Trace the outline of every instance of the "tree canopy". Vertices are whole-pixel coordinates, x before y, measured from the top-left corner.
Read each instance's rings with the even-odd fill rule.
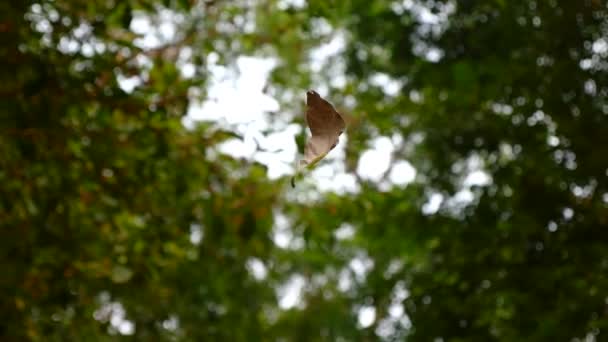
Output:
[[[598,0],[560,1],[351,0],[347,1],[63,0],[1,2],[0,96],[0,339],[40,341],[154,340],[303,341],[399,340],[418,341],[505,341],[604,340],[608,326],[608,152],[608,5]],[[214,66],[235,70],[241,56],[270,59],[274,64],[263,91],[277,102],[279,110],[265,113],[268,123],[258,134],[269,137],[294,123],[304,125],[305,91],[315,88],[345,115],[347,127],[336,169],[353,182],[348,190],[320,190],[312,176],[292,190],[288,175],[269,177],[269,166],[255,158],[242,158],[226,152],[225,142],[246,140],[238,127],[217,119],[185,123],[192,106],[210,100]],[[390,163],[376,178],[362,175],[366,152],[389,145]],[[413,182],[400,182],[406,164],[417,171]],[[302,154],[306,131],[295,136]]]

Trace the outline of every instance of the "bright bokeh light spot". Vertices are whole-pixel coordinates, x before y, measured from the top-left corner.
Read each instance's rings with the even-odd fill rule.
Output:
[[[278,9],[285,10],[291,7],[298,9],[302,8],[306,5],[306,1],[304,0],[280,0],[277,5]]]
[[[123,77],[125,76],[119,74],[117,77],[118,84],[121,89],[127,93],[132,93],[135,88],[140,85],[141,85],[142,81],[140,77],[139,76]]]
[[[136,12],[130,23],[130,27],[131,31],[141,36],[141,37],[134,40],[134,44],[139,47],[145,49],[149,49],[156,48],[171,42],[175,38],[177,30],[177,23],[181,20],[179,15],[167,9],[163,9],[158,12],[158,16],[153,20],[147,13],[141,12]]]
[[[573,209],[566,207],[568,208],[564,208],[562,213],[565,220],[569,220],[573,218],[574,213]]]
[[[176,315],[171,315],[168,319],[163,321],[162,323],[162,327],[167,330],[171,331],[175,331],[178,329],[179,325],[179,320]]]
[[[299,275],[295,275],[290,278],[286,284],[279,289],[279,307],[285,310],[290,309],[295,307],[299,304],[301,304],[301,295],[306,282],[303,276]]]
[[[480,170],[477,170],[472,172],[468,174],[463,183],[463,185],[467,187],[474,186],[484,186],[490,184],[492,180],[490,176],[485,172]]]
[[[427,203],[424,204],[422,208],[422,212],[427,215],[433,214],[437,212],[439,209],[443,200],[443,196],[440,194],[436,193],[431,195]]]
[[[457,192],[451,199],[457,204],[464,204],[472,202],[474,198],[474,195],[472,191],[471,191],[467,188],[466,188]]]
[[[346,292],[352,289],[353,284],[353,280],[351,272],[346,268],[345,268],[340,271],[338,279],[338,289],[343,292]]]
[[[315,72],[320,72],[323,66],[330,57],[337,55],[343,51],[345,47],[345,40],[344,36],[338,34],[331,39],[328,43],[322,45],[315,49],[313,49],[310,56],[311,60],[311,69]],[[321,93],[326,92],[326,88],[317,90]],[[327,31],[331,30],[331,26],[326,26],[328,28],[322,31]],[[325,24],[320,25],[325,26]]]
[[[367,275],[373,268],[374,264],[373,260],[363,253],[359,253],[358,255],[349,262],[349,267],[355,275],[357,282],[364,282]]]
[[[397,318],[401,317],[404,313],[404,309],[403,305],[399,303],[394,303],[396,304],[391,304],[388,311],[390,316],[396,318]]]
[[[592,47],[592,51],[597,54],[604,55],[608,53],[608,41],[604,38],[600,38],[593,43]]]
[[[103,322],[110,322],[111,329],[123,335],[132,335],[135,331],[135,324],[126,318],[126,312],[123,305],[119,302],[111,302],[108,294],[103,292],[101,296],[102,306],[94,312],[93,316],[95,320]]]
[[[152,31],[152,27],[150,18],[145,15],[141,14],[139,15],[135,15],[131,20],[130,25],[130,29],[135,33],[141,35],[143,35],[151,31]]]
[[[367,328],[373,324],[376,318],[376,311],[375,307],[371,306],[364,306],[359,309],[358,314],[358,321],[359,325],[363,328]]]
[[[122,322],[116,324],[115,326],[116,326],[120,334],[125,335],[131,335],[133,334],[135,330],[135,326],[133,322],[129,321],[120,321]]]
[[[406,161],[398,161],[393,164],[389,177],[390,180],[393,184],[402,186],[410,183],[414,181],[416,175],[416,171],[414,167],[410,163]]]
[[[291,228],[291,223],[288,218],[288,217],[281,213],[275,213],[274,218],[274,225],[272,231],[272,239],[276,246],[283,249],[299,250],[304,247],[304,240],[302,237],[295,234],[294,233]]]
[[[289,243],[292,241],[293,235],[289,227],[290,223],[288,219],[284,214],[280,213],[275,213],[273,223],[274,221],[274,226],[272,232],[272,238],[275,245],[279,247],[284,249],[289,247]]]
[[[350,224],[344,223],[334,231],[334,236],[339,240],[344,240],[351,239],[355,234],[355,230],[353,226]]]
[[[257,280],[263,280],[266,278],[268,271],[265,265],[260,259],[256,258],[250,258],[247,262],[247,268],[251,275]]]
[[[359,191],[359,187],[355,178],[352,174],[344,173],[340,168],[340,161],[336,161],[332,163],[319,166],[313,171],[312,175],[316,188],[321,191],[331,191],[339,194],[350,193],[355,193]]]
[[[227,140],[221,144],[219,148],[221,152],[228,154],[236,158],[252,158],[256,151],[256,144],[250,136],[246,136],[244,140],[236,138],[231,139]]]
[[[362,178],[377,182],[384,176],[390,166],[392,152],[394,148],[390,138],[386,137],[379,137],[374,139],[372,143],[373,148],[365,151],[361,156],[357,168],[357,172]]]
[[[203,239],[204,235],[203,230],[201,225],[197,224],[192,224],[190,227],[190,240],[192,244],[197,245],[201,243]]]
[[[384,73],[376,73],[370,77],[370,83],[375,86],[380,87],[386,95],[391,96],[397,96],[401,90],[402,86],[401,82],[392,78],[388,75]]]

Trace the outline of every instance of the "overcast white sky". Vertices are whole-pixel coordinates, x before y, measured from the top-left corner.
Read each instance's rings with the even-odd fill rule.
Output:
[[[244,139],[233,139],[223,144],[221,150],[236,157],[244,157],[254,159],[268,166],[268,175],[271,179],[293,174],[295,161],[299,156],[295,142],[295,136],[305,128],[294,124],[285,124],[281,130],[264,137],[261,132],[271,127],[270,115],[280,116],[284,113],[284,123],[289,122],[294,108],[282,109],[274,99],[263,93],[263,88],[269,73],[275,65],[274,60],[251,57],[240,57],[237,62],[239,73],[231,73],[223,66],[211,65],[212,79],[209,91],[210,99],[202,103],[192,105],[184,122],[187,126],[198,120],[208,120],[235,127]],[[341,137],[339,145],[326,157],[326,161],[313,172],[312,176],[319,190],[348,191],[357,191],[355,176],[346,173],[342,162],[345,156],[344,147],[349,140],[346,134]],[[357,170],[360,176],[367,179],[378,180],[386,172],[390,165],[390,155],[393,150],[392,140],[387,137],[379,137],[372,142],[371,148],[362,154]],[[404,185],[413,180],[415,171],[407,161],[401,161],[395,165],[389,179],[395,184]],[[271,151],[281,149],[276,152],[257,152],[257,143],[264,149]],[[304,103],[306,89],[302,89],[300,100]],[[325,55],[317,51],[316,56]],[[330,45],[328,49],[336,49]],[[303,107],[298,103],[297,108]]]

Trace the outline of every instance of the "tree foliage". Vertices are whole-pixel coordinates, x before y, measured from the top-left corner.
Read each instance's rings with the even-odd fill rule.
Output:
[[[0,71],[0,267],[0,336],[4,340],[341,340],[484,341],[602,339],[608,324],[606,313],[608,218],[608,123],[607,80],[608,34],[607,7],[600,1],[325,1],[171,1],[28,1],[0,3],[3,67]],[[308,88],[320,87],[348,118],[345,172],[356,176],[356,191],[320,193],[311,181],[292,191],[286,178],[269,179],[265,165],[222,153],[221,143],[239,137],[237,128],[210,121],[186,128],[182,122],[191,104],[208,98],[212,61],[230,68],[241,55],[273,58],[276,62],[266,91],[280,103],[281,111],[270,118],[304,123],[302,98]],[[405,186],[390,183],[387,171],[380,180],[369,180],[356,172],[362,155],[380,136],[391,139],[393,165],[407,159],[418,171],[415,181]],[[139,19],[150,22],[148,30],[158,29],[158,41],[149,47],[134,25]],[[320,62],[312,56],[318,45],[339,41],[339,51]],[[298,306],[287,308],[278,305],[283,292],[302,287]],[[174,24],[168,36],[162,22],[169,16]],[[278,232],[288,237],[289,244],[276,243]],[[125,88],[125,79],[135,83],[133,90]]]

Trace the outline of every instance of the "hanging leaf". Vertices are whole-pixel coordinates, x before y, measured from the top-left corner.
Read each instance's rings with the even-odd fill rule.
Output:
[[[311,133],[311,137],[307,142],[305,147],[304,158],[300,160],[296,171],[296,175],[292,179],[292,187],[295,187],[295,178],[302,168],[311,169],[333,149],[337,144],[340,136],[345,128],[345,123],[342,117],[329,102],[322,98],[318,93],[310,89],[307,93],[307,100],[306,121]]]

